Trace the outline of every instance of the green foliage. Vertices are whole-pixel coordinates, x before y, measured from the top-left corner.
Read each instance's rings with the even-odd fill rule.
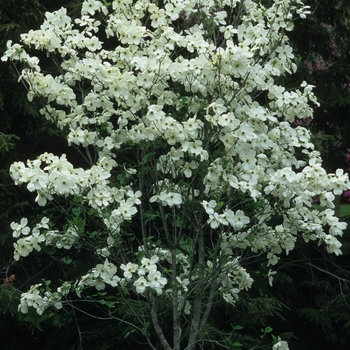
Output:
[[[45,9],[41,1],[37,0],[29,0],[20,2],[13,0],[1,0],[0,3],[0,30],[1,38],[12,36],[14,31],[17,32],[24,29],[29,27],[34,23],[42,18],[43,13]]]
[[[343,279],[344,272],[339,275],[329,271],[333,269],[323,270],[324,275],[320,274],[318,269],[312,265],[313,273],[313,280],[307,280],[302,284],[306,290],[311,291],[313,295],[312,302],[298,310],[298,315],[305,319],[309,324],[313,324],[320,328],[324,334],[325,339],[329,340],[335,343],[338,342],[343,345],[348,344],[349,340],[348,332],[350,323],[349,313],[350,309],[349,305],[350,295],[348,284],[350,281]]]
[[[15,141],[19,139],[19,137],[13,134],[5,134],[1,132],[0,133],[0,155],[8,152],[14,148],[16,144]]]
[[[0,311],[2,315],[8,314],[12,316],[10,317],[14,317],[16,314],[17,316],[18,303],[20,299],[20,296],[18,292],[15,292],[11,285],[4,283],[0,285]]]
[[[305,20],[295,22],[295,29],[291,34],[291,39],[299,62],[297,76],[293,80],[305,80],[315,86],[315,94],[321,104],[320,108],[315,108],[314,119],[311,124],[311,129],[316,136],[315,140],[318,144],[327,167],[333,171],[337,167],[341,166],[345,168],[344,156],[350,143],[349,121],[350,91],[350,64],[349,53],[350,49],[349,28],[350,3],[346,1],[335,2],[331,0],[311,0],[307,2],[312,13]]]
[[[254,290],[254,293],[242,293],[239,300],[234,307],[228,305],[224,303],[218,302],[214,304],[212,314],[207,327],[207,338],[216,340],[218,344],[221,342],[233,349],[250,349],[254,348],[271,349],[271,344],[275,339],[277,334],[285,340],[292,339],[294,336],[293,332],[286,332],[286,329],[291,330],[291,327],[282,329],[276,325],[286,321],[284,317],[289,308],[278,298],[273,296],[272,290],[268,284],[265,276],[259,279],[260,272],[255,275],[255,280],[259,280],[260,286],[260,290]],[[213,349],[218,348],[214,346]]]

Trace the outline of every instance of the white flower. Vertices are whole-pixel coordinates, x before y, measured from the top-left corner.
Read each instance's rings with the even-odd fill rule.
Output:
[[[28,256],[31,251],[30,246],[29,246],[27,241],[23,238],[21,238],[15,243],[14,244],[15,251],[14,254],[14,258],[15,260],[19,260],[20,256],[24,257]]]
[[[230,220],[231,224],[235,230],[239,230],[247,225],[250,221],[249,217],[245,216],[244,212],[241,210],[237,210],[234,215],[234,217]]]
[[[185,278],[181,279],[180,276],[177,276],[176,278],[177,282],[179,282],[184,291],[187,292],[188,290],[187,286],[188,286],[190,282],[188,278]]]
[[[133,200],[129,198],[127,201],[121,201],[116,213],[121,215],[122,216],[124,220],[130,220],[134,214],[135,215],[137,212],[137,208],[132,205],[134,205],[134,201]]]
[[[136,288],[136,292],[141,294],[145,292],[146,288],[146,287],[150,286],[150,283],[142,276],[140,276],[133,284]]]
[[[161,201],[162,204],[166,206],[172,206],[177,205],[177,206],[181,205],[182,201],[182,198],[180,194],[179,193],[163,191],[158,195],[153,196],[150,198],[150,202],[154,202],[158,200]]]
[[[162,292],[163,287],[167,284],[167,279],[163,277],[159,271],[152,271],[148,274],[147,279],[151,288],[156,290],[158,294],[161,294]]]
[[[106,287],[104,282],[99,280],[96,281],[94,287],[95,285],[96,290],[100,291],[105,289],[105,287]]]
[[[120,268],[125,272],[123,274],[126,279],[131,279],[134,272],[135,273],[136,273],[138,269],[138,265],[130,262],[125,265],[126,264],[121,264]]]
[[[156,263],[157,264],[159,260],[159,258],[157,255],[153,255],[150,259],[146,258],[145,257],[141,259],[141,263],[144,268],[148,271],[156,271],[157,269]]]
[[[326,244],[326,248],[329,253],[333,253],[337,255],[337,256],[342,254],[341,249],[340,249],[342,245],[334,236],[330,235],[326,235],[324,239],[324,240]]]
[[[214,212],[214,210],[217,204],[214,200],[212,200],[208,202],[204,200],[202,203],[203,206],[207,214],[213,214]]]
[[[94,15],[95,12],[101,8],[102,4],[100,1],[92,0],[85,0],[83,3],[82,10],[82,14],[86,14],[89,13],[90,15]]]
[[[279,336],[278,338],[278,342],[273,345],[272,350],[289,350],[289,347],[287,342],[286,341],[282,341]]]
[[[30,233],[30,229],[28,226],[27,228],[28,220],[27,218],[22,218],[20,222],[20,224],[13,222],[10,225],[13,231],[13,236],[14,238],[18,238],[21,234],[26,235],[27,235]]]

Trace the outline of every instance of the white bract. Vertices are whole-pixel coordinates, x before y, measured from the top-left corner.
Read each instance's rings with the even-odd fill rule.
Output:
[[[93,287],[101,291],[108,285],[126,296],[125,290],[131,290],[150,306],[152,324],[165,349],[171,348],[160,327],[157,300],[164,299],[174,314],[174,349],[179,349],[182,319],[191,325],[187,349],[191,349],[200,338],[215,295],[234,305],[239,298],[240,291],[249,289],[254,281],[245,266],[250,256],[265,255],[267,265],[277,265],[281,253],[293,250],[298,236],[325,244],[330,253],[341,254],[339,237],[346,226],[333,214],[333,198],[350,188],[349,177],[340,170],[333,174],[327,174],[305,128],[294,124],[295,119],[313,117],[312,104],[317,103],[311,86],[304,82],[298,89],[290,90],[280,85],[280,77],[296,70],[293,52],[286,35],[293,27],[292,19],[309,13],[300,0],[273,1],[267,9],[258,1],[249,0],[165,1],[162,8],[150,0],[100,2],[89,0],[83,2],[81,18],[74,20],[68,17],[65,8],[48,14],[40,29],[22,35],[21,45],[8,42],[2,61],[19,62],[23,68],[20,78],[27,86],[29,100],[39,97],[45,104],[41,110],[42,115],[56,125],[67,138],[68,143],[79,150],[89,166],[76,168],[66,157],[45,153],[36,159],[13,163],[9,172],[17,185],[26,184],[29,191],[37,193],[36,201],[41,206],[47,206],[54,201],[69,203],[66,208],[87,212],[99,226],[94,233],[80,223],[57,228],[45,218],[31,230],[25,217],[20,223],[12,223],[16,260],[45,245],[68,249],[87,244],[96,251],[96,265],[58,291],[41,293],[36,285],[22,295],[20,310],[25,313],[32,306],[41,314],[48,306],[63,307],[61,299],[74,290],[80,297],[86,288]],[[33,50],[43,51],[56,65],[49,75],[41,70],[39,59],[29,53]],[[325,210],[316,210],[311,204],[318,197]],[[285,342],[279,341],[273,349],[287,349]],[[267,277],[271,285],[274,272],[270,270]]]

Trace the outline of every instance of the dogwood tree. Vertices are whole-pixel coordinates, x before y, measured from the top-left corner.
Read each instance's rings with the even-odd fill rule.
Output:
[[[150,348],[156,349],[159,342],[164,349],[193,349],[204,342],[203,333],[214,301],[220,298],[234,306],[242,291],[251,288],[253,280],[247,269],[249,261],[261,257],[270,269],[266,277],[271,284],[280,255],[292,251],[298,237],[325,245],[329,253],[341,254],[339,238],[346,225],[334,215],[334,197],[350,187],[348,176],[341,170],[329,175],[323,168],[320,155],[314,148],[307,129],[294,123],[297,118],[312,118],[312,104],[318,104],[307,82],[292,91],[284,88],[282,77],[297,70],[287,36],[296,18],[307,16],[308,8],[299,0],[276,0],[266,3],[250,0],[180,0],[115,0],[110,3],[88,0],[82,4],[81,17],[73,21],[63,8],[47,15],[40,28],[22,35],[20,44],[9,43],[2,59],[20,66],[20,79],[28,90],[28,100],[39,99],[43,102],[41,114],[57,126],[86,161],[86,167],[76,167],[63,155],[44,153],[36,159],[12,164],[9,172],[17,185],[26,184],[29,191],[37,193],[36,201],[39,206],[57,205],[67,219],[63,224],[45,216],[37,223],[29,223],[26,218],[12,225],[16,260],[26,257],[34,250],[52,254],[61,249],[69,250],[75,247],[93,252],[94,259],[84,272],[74,280],[63,281],[56,291],[38,283],[22,294],[19,310],[25,313],[31,307],[41,314],[51,307],[59,309],[71,303],[74,297],[84,298],[88,290],[106,291],[112,300],[120,300],[134,311],[133,326],[144,334]],[[41,71],[41,61],[47,57],[53,61],[51,72]],[[273,349],[287,349],[287,343],[277,338]],[[171,315],[171,330],[163,328],[163,318]],[[316,197],[320,199],[321,209],[315,209],[312,204]],[[219,345],[228,346],[224,338]]]

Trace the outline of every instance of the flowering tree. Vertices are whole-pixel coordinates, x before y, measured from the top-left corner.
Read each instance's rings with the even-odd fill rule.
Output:
[[[37,192],[36,201],[40,206],[56,206],[64,213],[65,223],[45,216],[36,224],[28,225],[27,218],[12,224],[16,261],[36,250],[54,254],[61,249],[78,249],[93,252],[93,260],[84,273],[73,280],[65,280],[54,291],[41,284],[35,284],[22,295],[19,310],[26,313],[31,306],[40,314],[50,307],[61,308],[71,303],[74,294],[83,299],[90,287],[110,294],[109,305],[120,300],[134,312],[133,326],[142,332],[151,349],[156,349],[155,340],[165,349],[193,349],[203,340],[203,334],[214,300],[220,298],[233,305],[238,301],[240,292],[251,287],[253,280],[246,265],[260,255],[271,268],[267,276],[272,285],[272,267],[277,264],[281,253],[292,251],[298,236],[325,244],[329,253],[341,254],[339,237],[346,226],[334,214],[334,197],[350,187],[348,177],[340,170],[330,175],[322,168],[320,155],[313,147],[308,130],[294,123],[295,118],[312,118],[310,103],[316,103],[311,87],[304,82],[299,89],[288,91],[278,83],[281,77],[297,70],[286,33],[293,29],[293,19],[307,15],[307,7],[299,0],[275,0],[266,8],[258,1],[247,0],[195,1],[187,0],[158,2],[146,0],[114,1],[110,4],[87,0],[83,4],[80,18],[72,22],[63,8],[47,15],[40,29],[22,35],[22,45],[9,43],[2,60],[18,62],[24,67],[19,77],[28,90],[28,99],[38,98],[43,102],[42,115],[56,125],[85,159],[86,167],[75,167],[66,157],[45,153],[26,164],[17,161],[9,171],[16,184],[27,184],[28,191]],[[55,63],[51,72],[41,72],[39,58],[30,55],[25,48],[41,51]],[[313,209],[312,202],[317,195],[324,210]],[[273,349],[287,348],[286,343],[277,338]],[[163,317],[171,318],[171,330],[163,328]]]

